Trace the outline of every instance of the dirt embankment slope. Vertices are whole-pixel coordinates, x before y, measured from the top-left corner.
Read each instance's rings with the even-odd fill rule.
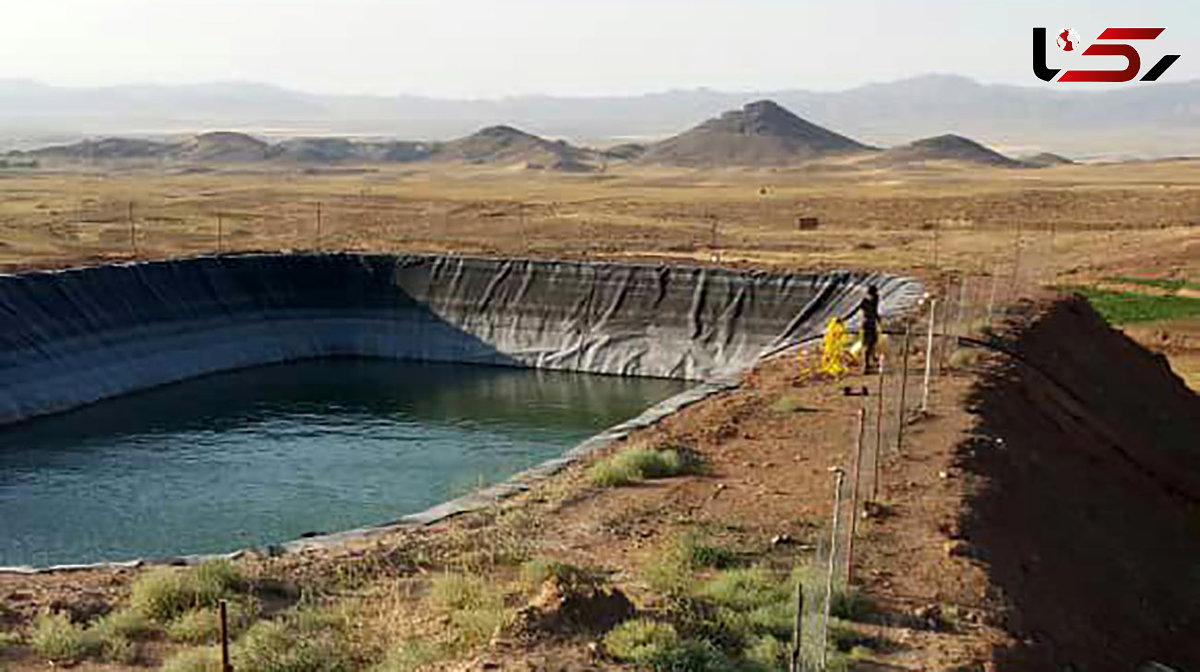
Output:
[[[970,402],[978,418],[975,437],[960,447],[961,467],[983,484],[966,500],[961,526],[994,586],[1000,588],[1011,609],[1007,625],[1018,643],[995,654],[1001,669],[1129,669],[1151,659],[1182,669],[1200,669],[1200,578],[1195,560],[1200,554],[1200,399],[1158,358],[1111,328],[1080,298],[1058,302],[1016,330],[1013,348],[1029,365],[1009,361],[995,369],[975,387]]]

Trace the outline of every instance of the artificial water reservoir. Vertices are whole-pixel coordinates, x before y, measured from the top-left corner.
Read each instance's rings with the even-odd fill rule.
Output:
[[[769,273],[753,270],[443,256],[341,253],[222,256],[0,275],[0,489],[0,562],[42,564],[227,549],[386,520],[480,484],[559,453],[579,440],[688,384],[706,381],[676,400],[686,404],[717,388],[767,352],[820,336],[827,317],[850,314],[869,284],[879,287],[884,315],[912,306],[924,291],[918,281],[884,274],[846,271]],[[190,511],[186,538],[157,523],[175,508]],[[440,459],[453,460],[439,481],[422,468]],[[202,479],[182,486],[180,473],[195,461]],[[375,359],[333,374],[352,357]],[[316,376],[307,384],[269,382],[306,375]],[[260,501],[290,492],[289,504]],[[117,529],[128,532],[126,542],[111,544]],[[392,362],[441,362],[441,368]],[[605,444],[610,435],[588,443],[587,450]],[[101,494],[121,508],[100,507]],[[472,409],[449,418],[443,409]]]
[[[608,376],[504,367],[405,362],[379,359],[336,358],[250,368],[163,386],[0,430],[0,565],[42,565],[223,551],[289,540],[310,532],[329,532],[391,521],[559,455],[574,444],[683,389],[684,382],[652,378]]]

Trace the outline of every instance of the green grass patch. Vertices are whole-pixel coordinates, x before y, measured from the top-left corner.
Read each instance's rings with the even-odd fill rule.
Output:
[[[1186,279],[1166,279],[1140,278],[1125,276],[1114,276],[1103,279],[1108,282],[1139,285],[1157,288],[1169,291],[1177,291],[1181,289],[1200,289],[1200,284],[1190,282]]]
[[[372,672],[413,672],[417,670],[433,669],[432,666],[447,659],[453,653],[444,644],[419,638],[412,638],[403,641],[398,647],[393,650],[383,662],[372,668]]]
[[[775,401],[770,407],[773,412],[784,414],[788,414],[802,412],[812,412],[814,409],[803,405],[799,396],[784,395]]]
[[[19,632],[13,631],[0,631],[0,654],[3,654],[6,649],[19,646],[24,643],[24,638]]]
[[[261,672],[339,672],[356,669],[362,666],[344,620],[329,611],[308,607],[291,612],[279,619],[259,621],[239,639],[234,649],[233,669]]]
[[[103,617],[93,626],[96,630],[126,639],[133,639],[144,638],[160,630],[159,626],[142,613],[133,609],[126,608],[111,612]]]
[[[176,653],[165,660],[161,668],[161,672],[222,672],[220,652],[216,647],[204,647],[206,648],[187,649]]]
[[[761,566],[729,568],[713,573],[693,556],[694,549],[705,547],[699,535],[684,535],[656,556],[654,561],[644,568],[644,575],[653,589],[665,598],[659,620],[672,626],[678,640],[697,644],[719,653],[727,669],[754,670],[782,669],[789,653],[794,618],[796,581],[802,581],[809,596],[824,595],[824,573],[808,567],[798,568],[786,576]],[[834,617],[846,621],[862,621],[872,613],[872,604],[853,590],[834,589],[830,611]],[[664,636],[649,625],[641,624],[640,629],[654,631],[650,634],[627,633],[666,647],[653,636]],[[831,650],[845,652],[837,635],[835,631],[831,636]],[[715,664],[710,656],[704,665]],[[655,666],[629,659],[643,666]]]
[[[608,583],[608,577],[605,572],[597,568],[574,565],[540,558],[536,558],[523,564],[521,569],[522,577],[527,586],[534,588],[539,587],[548,580],[553,579],[560,585],[566,588],[571,592],[578,592],[604,586]]]
[[[1066,287],[1071,291],[1077,292],[1089,301],[1096,311],[1100,314],[1111,324],[1117,325],[1138,322],[1176,319],[1200,316],[1200,299],[1177,296],[1157,296],[1130,292],[1105,290],[1092,287]]]
[[[780,670],[787,669],[787,664],[790,658],[790,644],[788,640],[769,635],[761,635],[753,638],[742,652],[742,657],[750,664],[764,670]]]
[[[760,568],[726,570],[701,586],[697,596],[704,597],[716,605],[742,611],[749,611],[781,601],[787,603],[790,599],[790,591],[787,583],[776,579]]]
[[[694,530],[689,530],[678,537],[676,543],[677,551],[693,568],[706,568],[724,569],[732,567],[740,563],[741,559],[737,552],[727,547],[713,543],[707,536]]]
[[[589,472],[593,484],[602,487],[614,487],[633,484],[644,480],[664,478],[699,472],[702,466],[698,458],[689,451],[672,448],[663,449],[643,447],[633,447],[615,454],[594,464]]]
[[[688,530],[675,537],[643,567],[643,575],[652,590],[667,596],[679,596],[689,594],[695,587],[695,570],[706,568],[725,569],[740,564],[743,560],[734,550],[712,542],[707,536],[694,530]]]
[[[644,668],[656,670],[683,670],[700,672],[730,669],[728,662],[718,649],[709,642],[682,638],[672,625],[645,619],[634,619],[620,624],[604,636],[603,643],[605,652],[615,659]]]
[[[430,590],[430,597],[434,605],[447,614],[455,632],[456,643],[463,647],[473,647],[487,642],[503,621],[505,616],[503,595],[495,584],[483,577],[460,573],[449,572],[434,578]]]
[[[95,637],[89,636],[84,627],[71,622],[67,615],[61,614],[40,614],[35,619],[30,641],[31,647],[36,655],[56,663],[72,664],[77,663],[97,653],[99,649],[99,644]]]
[[[220,630],[219,610],[215,607],[202,607],[184,613],[166,625],[165,631],[168,638],[177,642],[193,644],[210,644],[219,642]],[[252,625],[259,615],[258,603],[251,598],[242,597],[228,603],[227,612],[227,626],[230,637],[235,637]]]
[[[121,621],[117,618],[105,617],[91,627],[71,622],[68,615],[61,614],[41,614],[35,619],[30,644],[35,654],[55,663],[74,664],[88,659],[127,664],[133,663],[137,657],[137,651],[129,633],[125,630]]]
[[[186,569],[168,568],[156,569],[140,577],[132,586],[130,607],[157,623],[165,624],[188,611],[204,607],[213,607],[222,599],[232,599],[245,590],[246,584],[239,571],[228,560],[213,560]]]

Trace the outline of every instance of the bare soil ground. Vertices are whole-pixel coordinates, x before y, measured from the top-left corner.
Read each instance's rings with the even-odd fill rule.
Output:
[[[854,663],[861,669],[1125,669],[1152,658],[1187,669],[1197,667],[1200,590],[1194,567],[1200,473],[1194,437],[1200,434],[1198,399],[1160,360],[1105,326],[1080,303],[1021,302],[1043,284],[1084,284],[1118,276],[1200,278],[1200,161],[1071,167],[1034,171],[946,170],[864,173],[635,171],[584,177],[470,169],[340,175],[210,173],[6,176],[0,179],[0,263],[12,270],[131,258],[127,203],[134,200],[139,258],[211,252],[221,214],[224,250],[329,249],[402,250],[712,263],[770,267],[868,267],[936,276],[955,271],[993,278],[995,305],[1011,307],[1001,343],[1037,368],[995,353],[947,370],[935,380],[929,414],[911,425],[902,451],[885,452],[874,514],[860,521],[854,580],[872,604],[871,615],[853,626],[875,644]],[[604,568],[644,614],[663,608],[646,570],[684,532],[698,531],[753,562],[784,567],[811,559],[830,511],[830,466],[848,465],[861,398],[842,395],[843,386],[875,385],[860,375],[837,381],[808,378],[790,356],[759,365],[738,388],[684,410],[628,442],[686,444],[705,458],[706,472],[617,488],[597,488],[579,465],[490,510],[337,551],[245,560],[246,573],[364,602],[387,614],[384,638],[436,637],[448,623],[422,605],[431,576],[447,569],[466,568],[501,586],[514,578],[512,559],[543,558]],[[0,577],[0,624],[23,634],[40,608],[121,602],[136,571]],[[603,669],[620,666],[597,650],[595,636],[564,635],[472,647],[428,669]],[[1165,352],[1185,377],[1196,362],[1195,320],[1130,327],[1130,335]],[[38,670],[45,664],[21,644],[0,652],[0,666]],[[156,664],[171,646],[151,642],[140,665]],[[820,217],[817,230],[798,230],[797,216]],[[505,600],[514,609],[529,598],[514,591]],[[316,238],[316,202],[322,203],[321,239]]]

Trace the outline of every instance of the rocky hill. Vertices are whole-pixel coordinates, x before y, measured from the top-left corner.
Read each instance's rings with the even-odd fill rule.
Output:
[[[471,135],[435,146],[430,158],[441,161],[455,161],[473,164],[520,165],[534,168],[544,168],[574,171],[590,170],[597,156],[594,152],[571,145],[563,141],[551,141],[509,126],[499,125],[485,128]]]
[[[1020,158],[1021,162],[1032,166],[1043,167],[1051,167],[1061,165],[1074,165],[1076,162],[1060,155],[1048,152],[1043,152],[1034,155]]]
[[[167,156],[178,149],[177,145],[168,143],[137,139],[117,138],[104,138],[97,140],[88,140],[66,145],[55,145],[20,153],[15,153],[37,158],[81,162],[158,158]]]
[[[971,139],[952,134],[946,134],[922,139],[900,146],[888,149],[872,159],[870,164],[888,167],[923,164],[929,162],[945,162],[1002,167],[1022,167],[1024,164],[1001,154]]]
[[[772,101],[761,100],[704,122],[688,131],[652,145],[639,160],[646,163],[691,166],[732,166],[763,167],[792,165],[826,157],[868,152],[873,148],[805,120]]]
[[[268,143],[243,133],[224,131],[201,133],[180,146],[172,154],[172,158],[199,163],[238,163],[262,161],[268,159],[270,147]]]

